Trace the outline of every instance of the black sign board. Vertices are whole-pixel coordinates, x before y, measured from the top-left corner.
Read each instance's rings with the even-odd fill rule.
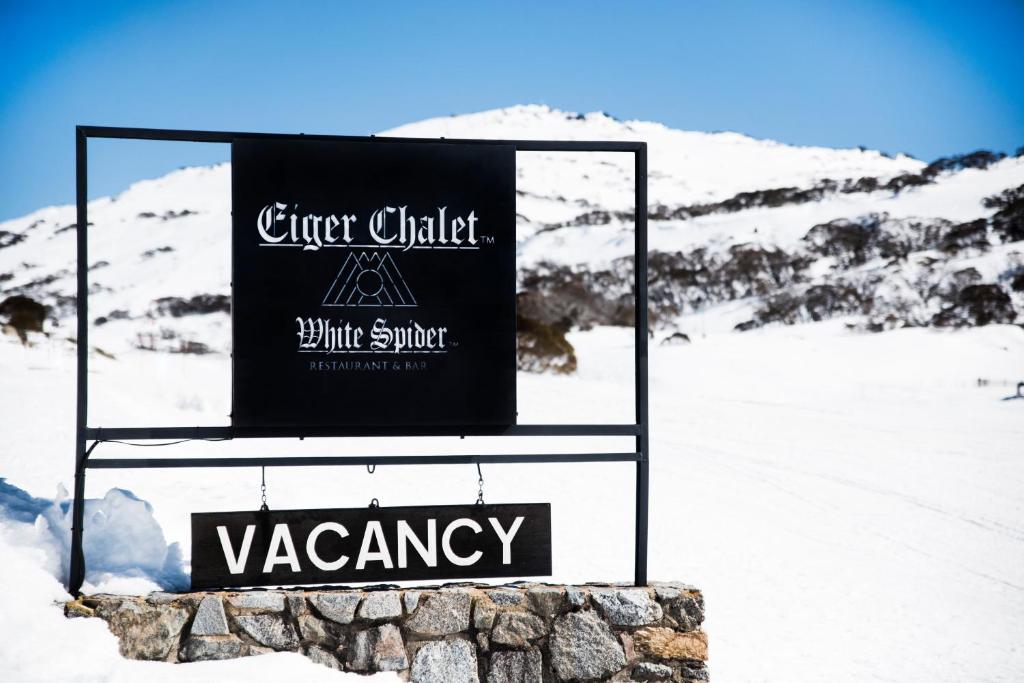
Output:
[[[203,513],[192,513],[192,588],[196,590],[250,586],[534,576],[551,575],[550,504],[511,504],[507,505],[469,505]]]
[[[233,265],[232,302],[233,344],[233,425],[264,427],[410,427],[504,426],[515,423],[515,150],[509,145],[238,139],[232,143]]]

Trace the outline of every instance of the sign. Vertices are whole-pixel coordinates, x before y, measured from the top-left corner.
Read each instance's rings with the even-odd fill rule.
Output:
[[[412,142],[238,139],[232,144],[233,242],[232,250],[233,426],[329,427],[340,426],[378,427],[445,426],[507,426],[515,423],[515,153],[512,145],[486,144],[460,145]]]
[[[192,513],[192,590],[250,586],[534,576],[551,575],[550,504],[511,504],[507,505],[473,505],[203,513]]]

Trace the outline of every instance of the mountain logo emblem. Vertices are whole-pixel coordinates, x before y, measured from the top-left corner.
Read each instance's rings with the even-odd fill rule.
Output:
[[[390,254],[360,252],[349,254],[322,301],[322,306],[338,306],[416,307],[417,303]]]

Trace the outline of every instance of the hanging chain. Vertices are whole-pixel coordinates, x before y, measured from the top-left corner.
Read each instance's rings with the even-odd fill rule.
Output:
[[[476,501],[476,505],[484,505],[484,495],[483,491],[484,481],[482,474],[481,468],[479,462],[476,465],[478,473],[478,496]]]
[[[261,467],[261,503],[260,511],[268,511],[269,509],[267,502],[266,492],[265,471],[265,467]]]

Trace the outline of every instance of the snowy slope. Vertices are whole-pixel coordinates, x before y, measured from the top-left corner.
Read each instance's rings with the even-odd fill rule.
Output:
[[[228,317],[223,314],[175,317],[158,300],[165,297],[226,296],[229,292],[230,168],[226,165],[183,169],[157,179],[138,182],[119,195],[90,201],[90,318],[106,323],[93,329],[94,344],[114,354],[132,345],[174,349],[193,340],[223,353],[228,347]],[[713,134],[673,130],[655,122],[620,122],[602,114],[574,115],[537,105],[422,121],[384,133],[393,136],[647,140],[650,150],[650,204],[674,207],[727,199],[737,194],[781,187],[809,188],[825,180],[887,179],[921,171],[923,163],[906,157],[889,158],[877,152],[789,146],[730,133]],[[819,201],[704,215],[684,220],[651,220],[650,247],[667,252],[705,246],[721,250],[742,242],[792,249],[814,224],[882,212],[894,219],[965,221],[993,214],[980,204],[983,198],[1024,183],[1024,159],[1011,157],[986,169],[941,174],[932,184],[895,192],[826,193]],[[615,212],[632,210],[632,155],[523,153],[518,157],[519,266],[526,269],[541,260],[601,267],[632,252],[632,222],[615,217]],[[43,208],[24,217],[0,223],[0,296],[22,292],[52,307],[56,324],[73,315],[75,235],[73,206]],[[608,224],[550,228],[600,210],[613,214]],[[1013,247],[989,259],[986,276],[1004,272]],[[725,316],[734,325],[743,316]],[[966,268],[953,261],[947,270]]]
[[[1024,330],[1001,325],[956,332],[916,329],[865,336],[825,323],[709,336],[688,346],[651,349],[652,409],[651,577],[694,582],[706,591],[712,674],[716,681],[820,681],[825,671],[829,681],[1015,681],[1024,664],[1018,637],[1024,627],[1024,507],[1018,490],[1023,477],[1024,401],[1000,401],[1024,375]],[[627,580],[631,576],[632,468],[624,464],[484,467],[485,496],[495,502],[551,501],[556,581]],[[0,460],[4,475],[36,495],[51,495],[56,482],[70,484],[73,442],[73,356],[61,348],[24,349],[10,338],[0,345],[6,387],[0,398],[5,431]],[[225,358],[163,355],[156,372],[149,357],[139,352],[116,361],[96,359],[93,422],[110,425],[116,408],[121,422],[223,423],[228,404]],[[407,468],[308,468],[269,470],[268,501],[277,508],[364,505],[375,495],[386,505],[470,502],[477,492],[473,467]],[[622,420],[630,415],[630,332],[620,327],[571,335],[581,360],[578,377],[520,375],[519,400],[526,420]],[[119,485],[151,503],[168,541],[189,547],[188,512],[251,508],[259,503],[259,470],[92,471],[86,493],[94,498]],[[398,439],[374,444],[352,440],[182,445],[159,450],[177,455],[250,455],[491,451],[496,448],[541,452],[571,448],[628,449],[620,438],[570,445],[546,438],[498,445],[486,439]],[[134,457],[141,450],[104,443],[93,457]],[[49,600],[60,592],[40,575],[33,584]],[[42,610],[45,600],[25,595],[26,610]],[[89,627],[80,620],[60,630],[70,634]],[[19,548],[9,552],[23,564],[32,560]],[[25,643],[35,662],[39,644]],[[10,645],[0,638],[0,661]]]
[[[783,185],[808,185],[822,178],[888,177],[920,169],[921,163],[905,157],[890,159],[869,151],[792,147],[730,133],[712,134],[675,131],[655,123],[619,122],[597,113],[582,118],[536,105],[420,122],[384,133],[397,136],[438,136],[591,139],[646,139],[650,146],[650,201],[676,204],[728,197],[739,191]],[[158,179],[138,182],[117,196],[90,201],[91,312],[94,318],[120,310],[136,318],[152,311],[155,298],[229,292],[230,168],[223,166],[183,169]],[[598,209],[620,210],[632,207],[632,159],[630,155],[532,154],[519,155],[518,210],[526,220],[520,231],[522,265],[551,255],[547,241],[530,241],[533,233],[547,223],[569,220],[582,212]],[[0,292],[26,291],[70,314],[67,297],[74,295],[74,208],[66,206],[42,209],[24,217],[0,223],[0,231],[17,236],[15,243],[0,251]],[[582,234],[563,252],[576,261],[624,254],[632,240],[611,237],[617,247],[606,253],[599,251],[608,239]],[[146,324],[108,334],[98,328],[97,344],[118,347]],[[205,331],[204,340],[224,349],[224,321],[209,320],[215,329]],[[189,278],[178,277],[183,268],[188,268]]]

